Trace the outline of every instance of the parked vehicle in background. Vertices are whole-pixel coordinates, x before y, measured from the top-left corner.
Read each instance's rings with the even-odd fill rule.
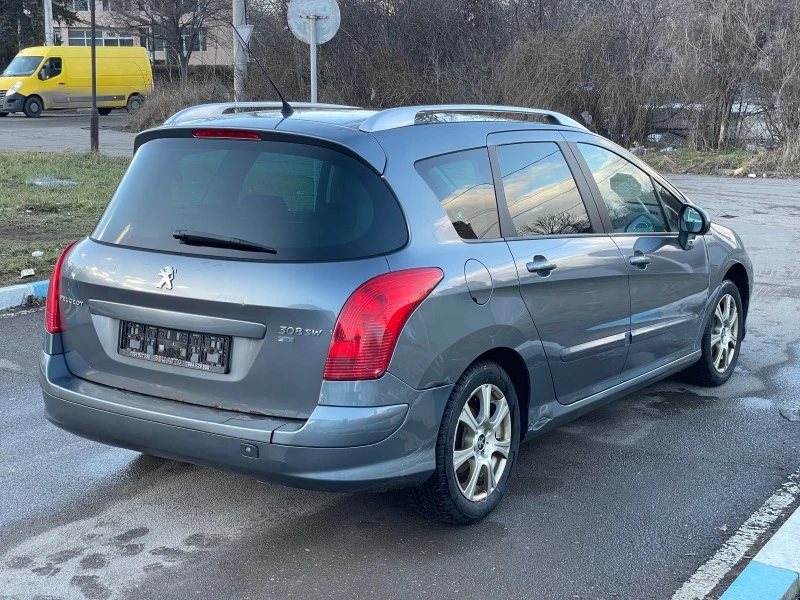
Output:
[[[520,444],[609,401],[678,371],[702,385],[721,385],[736,366],[751,294],[752,266],[737,234],[710,219],[665,179],[624,150],[557,112],[510,107],[438,106],[397,108],[378,112],[323,105],[300,105],[286,118],[274,106],[208,105],[188,109],[136,138],[134,159],[93,234],[64,251],[55,268],[48,293],[41,379],[47,419],[78,435],[147,453],[234,470],[281,483],[326,490],[365,490],[407,486],[412,504],[429,516],[452,523],[473,523],[493,511],[508,488]]]
[[[0,116],[22,111],[27,117],[39,117],[44,110],[87,108],[92,107],[90,47],[50,46],[25,48],[16,56],[0,75]],[[113,108],[123,108],[132,113],[140,107],[144,99],[155,87],[149,58],[145,49],[138,47],[96,47],[97,89],[97,106],[101,115],[108,115]]]

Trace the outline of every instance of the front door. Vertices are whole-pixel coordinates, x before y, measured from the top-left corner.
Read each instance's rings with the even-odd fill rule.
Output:
[[[40,81],[39,90],[39,94],[43,99],[45,108],[62,108],[67,107],[70,93],[67,81],[64,62],[61,57],[51,56],[45,60],[38,73],[38,77]]]
[[[694,349],[709,291],[709,270],[704,238],[699,236],[691,248],[685,251],[678,242],[677,217],[682,202],[662,183],[653,180],[650,175],[608,147],[584,143],[576,143],[577,152],[587,165],[593,176],[592,186],[596,195],[602,199],[600,210],[613,239],[625,258],[630,278],[631,302],[631,345],[622,376],[623,382],[690,354]]]
[[[620,251],[609,236],[603,233],[598,212],[587,186],[563,140],[557,132],[517,132],[489,136],[502,229],[515,261],[522,296],[533,319],[545,349],[558,401],[568,405],[618,384],[628,351],[627,338],[630,327],[630,306],[627,267]]]

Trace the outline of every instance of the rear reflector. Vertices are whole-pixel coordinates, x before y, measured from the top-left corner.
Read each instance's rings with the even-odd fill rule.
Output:
[[[443,278],[443,272],[437,268],[419,268],[388,273],[371,279],[356,289],[344,305],[335,325],[324,372],[324,380],[362,380],[377,379],[385,373],[402,329],[413,312]]]
[[[46,331],[52,334],[61,333],[63,329],[61,322],[60,306],[59,302],[61,273],[64,261],[67,254],[70,250],[77,242],[72,242],[63,251],[57,261],[50,279],[46,298],[45,315],[45,325]]]
[[[241,139],[260,140],[261,136],[257,132],[239,130],[223,129],[199,129],[193,131],[193,137],[198,138],[227,139]]]

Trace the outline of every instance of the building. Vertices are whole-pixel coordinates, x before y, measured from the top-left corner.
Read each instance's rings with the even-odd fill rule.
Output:
[[[129,11],[131,0],[95,0],[96,22],[96,44],[100,46],[142,46],[147,48],[151,55],[151,61],[155,64],[169,64],[170,58],[165,50],[164,40],[155,39],[149,27],[141,27],[132,31],[120,30],[122,20],[119,11]],[[189,62],[190,66],[208,65],[233,66],[233,34],[229,27],[217,27],[203,28],[196,37],[188,33],[184,35],[184,51],[188,50],[187,45],[193,43],[192,53]],[[54,26],[55,45],[86,46],[91,45],[90,10],[89,0],[72,0],[79,22],[72,26],[56,22]]]

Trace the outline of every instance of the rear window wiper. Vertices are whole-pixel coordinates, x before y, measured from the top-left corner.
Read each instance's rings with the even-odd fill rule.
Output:
[[[260,252],[272,254],[277,254],[277,250],[269,246],[237,238],[189,230],[175,230],[172,235],[175,239],[179,240],[181,244],[229,249],[254,252]]]

